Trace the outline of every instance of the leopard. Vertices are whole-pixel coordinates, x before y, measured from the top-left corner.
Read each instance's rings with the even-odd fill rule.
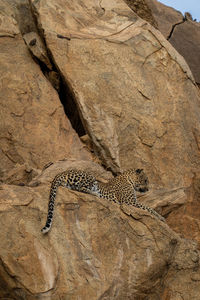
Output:
[[[124,172],[120,174],[106,182],[102,182],[98,180],[95,175],[87,171],[80,170],[74,169],[70,169],[56,175],[52,182],[50,190],[49,199],[47,219],[45,226],[41,230],[43,234],[48,233],[52,225],[54,210],[55,201],[57,193],[58,187],[61,186],[76,191],[94,195],[100,198],[102,198],[118,204],[120,205],[124,204],[129,205],[145,210],[158,219],[165,222],[165,218],[163,217],[153,209],[141,203],[137,200],[136,192],[144,193],[149,190],[149,181],[147,176],[143,169],[131,169]]]

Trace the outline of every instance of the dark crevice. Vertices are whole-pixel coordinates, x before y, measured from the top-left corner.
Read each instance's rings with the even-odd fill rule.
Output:
[[[70,40],[70,37],[62,36],[64,35],[57,34],[57,38],[65,39]]]
[[[46,42],[44,38],[44,33],[41,27],[38,23],[36,16],[36,12],[33,11],[34,9],[30,1],[29,2],[30,10],[37,32],[41,39],[46,50],[47,56],[52,66],[51,71],[46,64],[36,57],[31,53],[34,59],[40,67],[41,70],[45,76],[50,82],[53,87],[57,90],[59,97],[64,109],[66,115],[70,121],[72,126],[79,136],[82,136],[86,134],[83,124],[81,120],[80,115],[76,103],[75,98],[68,85],[64,77],[61,73],[59,69],[56,65],[54,61],[53,56],[47,46]],[[59,36],[59,38],[64,38],[66,37]]]
[[[83,124],[80,117],[79,113],[74,97],[69,89],[67,84],[64,79],[60,75],[60,83],[59,96],[60,100],[63,105],[65,112],[70,121],[72,125],[72,126],[78,134],[80,136],[82,136],[86,134]]]
[[[173,26],[172,24],[172,28],[170,32],[168,38],[167,36],[167,40],[171,40],[170,39],[172,36],[176,26],[177,26],[184,23],[186,21],[183,17],[183,20],[179,22],[174,24]]]
[[[43,30],[41,25],[38,21],[37,16],[37,11],[35,11],[31,1],[29,0],[29,7],[35,28],[34,32],[36,32],[39,36],[45,49],[46,55],[48,59],[48,64],[46,64],[46,61],[37,56],[37,58],[33,53],[33,49],[30,47],[35,47],[38,43],[36,34],[36,41],[35,36],[29,40],[27,47],[28,47],[32,56],[35,61],[39,66],[45,77],[46,77],[57,92],[60,100],[63,106],[65,113],[71,124],[73,128],[80,137],[87,136],[87,132],[84,127],[82,120],[82,115],[77,104],[75,100],[76,96],[74,93],[73,88],[64,76],[57,65],[53,55],[48,47],[46,43],[44,30]],[[104,167],[106,171],[110,171],[114,174],[112,168],[108,168],[106,164],[102,164],[101,158],[98,163]],[[65,36],[58,34],[57,38],[61,39],[65,39],[70,41],[70,36]],[[95,157],[99,157],[99,153],[93,149],[87,148],[93,153]],[[30,32],[26,31],[25,34]]]
[[[79,114],[76,103],[74,97],[70,91],[67,84],[57,68],[55,66],[52,60],[50,55],[48,53],[48,57],[52,65],[52,70],[49,70],[47,66],[41,61],[34,57],[34,59],[39,65],[41,70],[45,76],[51,83],[53,87],[57,90],[59,97],[60,100],[64,108],[65,113],[68,118],[70,121],[72,126],[79,136],[82,136],[86,134],[86,133],[81,120]]]

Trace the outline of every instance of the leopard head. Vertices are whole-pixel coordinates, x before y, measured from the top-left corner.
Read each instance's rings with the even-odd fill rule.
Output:
[[[143,193],[147,191],[148,191],[148,185],[149,183],[148,178],[143,169],[137,169],[136,171],[135,169],[136,178],[135,183],[135,187],[134,185],[135,190],[140,192]]]
[[[136,191],[144,193],[144,192],[148,191],[148,182],[149,184],[148,178],[143,169],[138,169],[134,170],[130,170],[126,172],[127,179],[129,183],[133,186]]]

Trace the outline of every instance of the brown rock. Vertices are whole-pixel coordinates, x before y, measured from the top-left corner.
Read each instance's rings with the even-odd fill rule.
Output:
[[[175,25],[183,22],[183,17],[182,13],[169,6],[167,6],[163,4],[156,0],[144,0],[151,11],[153,17],[157,23],[157,28],[159,29],[166,39],[169,37]]]
[[[166,39],[168,39],[175,49],[184,57],[190,68],[198,85],[200,85],[200,70],[199,66],[200,56],[200,23],[193,21],[192,17],[190,13],[186,12],[184,17],[180,12],[171,7],[165,5],[156,0],[145,0],[146,4],[151,12],[152,16],[151,18],[157,22],[157,27],[151,23],[155,27],[159,29]],[[141,0],[141,4],[143,1]]]
[[[26,43],[26,44],[30,51],[33,55],[35,57],[40,61],[45,64],[48,69],[51,70],[52,70],[52,66],[49,60],[47,52],[39,35],[35,32],[31,32],[24,34],[23,37]]]
[[[101,2],[102,14],[98,5],[90,7],[87,1],[83,7],[79,2],[76,11],[76,20],[73,16],[73,3],[60,0],[56,4],[62,12],[62,19],[56,18],[48,4],[33,4],[33,8],[46,38],[46,42],[60,71],[76,96],[76,100],[84,125],[106,166],[111,167],[114,172],[132,167],[144,167],[148,174],[154,187],[164,187],[170,189],[190,186],[192,179],[192,169],[199,167],[199,153],[193,131],[200,132],[199,119],[199,92],[194,84],[192,75],[185,61],[170,45],[161,34],[144,21],[138,18],[122,1],[118,1],[114,10],[112,2]],[[118,22],[113,21],[117,17]],[[63,55],[67,50],[67,56]],[[68,20],[66,24],[63,20]]]
[[[172,211],[167,220],[168,223],[170,227],[172,227],[175,231],[179,233],[183,236],[189,239],[193,239],[197,241],[200,247],[200,234],[199,236],[200,220],[199,202],[200,198],[198,194],[199,199],[195,199],[191,202],[185,203],[185,205],[178,210],[172,210]]]
[[[199,299],[200,285],[199,251],[195,242],[182,239],[165,224],[161,223],[146,212],[126,206],[119,206],[89,195],[82,194],[59,188],[53,227],[48,235],[44,236],[39,232],[46,219],[50,182],[57,173],[70,167],[96,171],[105,180],[111,176],[98,166],[90,162],[91,156],[86,152],[65,116],[57,94],[33,60],[22,39],[11,11],[12,1],[9,0],[8,17],[5,12],[1,30],[2,71],[1,132],[1,144],[2,179],[11,185],[2,184],[0,188],[0,298],[25,299],[29,300],[44,299],[58,300],[63,299],[117,299],[156,300]],[[74,96],[79,112],[92,141],[105,164],[115,172],[132,167],[143,167],[147,170],[153,189],[141,200],[163,213],[176,230],[194,238],[198,237],[198,230],[199,172],[200,127],[199,122],[199,94],[190,70],[184,60],[155,29],[140,19],[121,1],[82,2],[76,1],[59,0],[55,1],[33,1],[32,8],[37,18],[40,33],[48,48],[49,60],[55,63],[53,72],[60,74]],[[34,26],[23,25],[23,8],[17,18],[21,33],[34,32]],[[29,186],[13,186],[26,182],[30,182]],[[34,46],[33,38],[30,47]]]
[[[195,22],[188,19],[185,22],[175,27],[173,33],[170,38],[169,40],[170,42],[180,54],[184,57],[188,64],[191,69],[192,72],[197,83],[200,84],[200,69],[199,65],[200,59],[200,23]]]
[[[17,23],[19,28],[22,35],[29,32],[37,32],[37,28],[30,9],[29,0],[2,0],[0,1],[1,7],[1,17],[3,16],[5,17],[4,22],[5,23],[1,23],[1,29],[3,25],[4,28],[8,27],[7,26],[7,21],[10,16],[13,20],[14,18],[15,26]],[[11,26],[9,25],[8,29]]]
[[[160,33],[145,22],[140,19],[122,2],[118,1],[114,9],[111,2],[101,2],[101,8],[97,4],[90,7],[88,2],[83,5],[76,2],[76,18],[74,19],[73,7],[74,3],[60,0],[52,11],[53,3],[49,9],[49,3],[32,5],[46,39],[46,43],[52,54],[55,62],[74,95],[83,122],[87,132],[92,140],[96,152],[101,158],[104,164],[116,173],[123,169],[143,167],[148,175],[151,185],[151,193],[145,197],[144,202],[158,208],[159,212],[168,217],[170,226],[185,236],[196,238],[199,242],[199,216],[195,213],[196,207],[194,203],[193,186],[194,175],[199,173],[200,128],[199,123],[200,108],[199,93],[190,70],[185,61]],[[55,18],[55,13],[58,9],[61,13]],[[187,210],[187,203],[191,203],[191,209]]]
[[[158,25],[151,11],[151,9],[149,5],[148,6],[146,0],[124,0],[125,2],[138,16],[147,21],[153,26],[154,26],[156,29]]]
[[[113,177],[111,173],[112,172],[105,172],[105,171],[102,166],[101,167],[98,163],[81,160],[81,161],[74,159],[70,160],[63,160],[55,163],[51,163],[51,164],[46,166],[38,176],[36,176],[33,180],[29,182],[29,186],[38,186],[39,184],[43,184],[47,182],[50,184],[54,178],[57,174],[69,169],[75,169],[88,171],[94,173],[96,177],[102,181],[102,179],[106,181]]]
[[[157,220],[147,213],[139,209],[129,207],[125,205],[120,208],[117,204],[111,203],[93,196],[71,191],[60,187],[57,195],[53,226],[49,234],[44,236],[39,232],[46,219],[49,189],[49,175],[44,173],[51,168],[50,177],[56,170],[51,166],[42,173],[43,183],[36,187],[20,187],[3,184],[0,191],[0,228],[6,228],[6,230],[0,230],[0,298],[6,298],[34,300],[39,298],[48,299],[91,299],[135,299],[140,300],[148,298],[152,300],[157,298],[175,300],[175,295],[180,294],[184,300],[191,299],[197,300],[200,292],[199,280],[200,276],[199,261],[199,253],[194,242],[182,240],[165,224]],[[67,162],[63,162],[63,167],[60,163],[60,169],[66,166]],[[92,163],[87,168],[97,168]],[[84,169],[84,162],[77,163]],[[185,282],[182,288],[180,282]],[[171,296],[163,298],[166,294]],[[73,163],[68,161],[68,165]]]
[[[200,80],[200,75],[199,65],[200,57],[199,55],[200,51],[199,47],[200,43],[200,26],[198,22],[193,21],[192,16],[186,12],[184,18],[181,13],[170,7],[163,5],[159,1],[149,0],[145,0],[152,13],[152,17],[156,20],[158,25],[157,27],[162,33],[179,52],[185,59],[190,67],[197,83],[199,86]],[[174,209],[176,205],[173,197],[167,198],[168,202],[166,206],[164,205],[165,201],[162,196],[163,201],[159,210],[165,215],[167,211],[171,211],[170,215],[168,219],[168,224],[174,228],[178,232],[182,234],[186,237],[196,239],[200,245],[199,230],[200,227],[199,222],[199,212],[198,208],[200,196],[198,186],[198,174],[196,178],[196,175],[200,172],[196,171],[194,175],[193,185],[188,194],[187,192],[188,203],[178,210]],[[155,137],[147,133],[142,140],[147,142],[146,143],[151,145]],[[195,138],[198,149],[199,147],[199,131],[194,130],[193,134]],[[144,200],[145,201],[153,203],[151,199],[151,195],[147,195]],[[176,200],[185,198],[179,197]]]
[[[1,180],[9,182],[20,182],[22,178],[24,183],[31,179],[28,173],[26,177],[26,168],[30,169],[40,169],[50,161],[54,161],[65,158],[78,158],[89,159],[90,155],[84,148],[79,139],[65,115],[63,108],[56,92],[42,73],[39,67],[33,60],[25,45],[17,27],[12,18],[4,16],[1,24],[0,31],[3,37],[0,40],[1,55],[0,58],[1,64],[0,75],[1,79],[0,110],[0,161],[1,159],[0,174]],[[15,167],[24,174],[20,175],[12,181],[13,171]]]
[[[0,16],[0,25],[1,23],[0,32],[0,37],[9,37],[13,38],[15,35],[19,34],[19,31],[17,27],[16,26],[16,22],[12,17],[8,17],[1,15]]]
[[[187,272],[183,271],[192,266],[199,265],[199,253],[194,242],[190,240],[182,240],[182,243],[176,246],[176,254],[173,261],[172,260],[171,265],[167,274],[164,281],[164,286],[165,285],[163,294],[161,298],[163,300],[183,300],[181,299],[187,300],[194,299],[199,300],[199,293],[198,288],[196,289],[197,284],[199,284],[199,276],[198,272],[194,274],[191,272]],[[186,274],[183,276],[184,272]]]
[[[171,212],[175,211],[179,208],[186,204],[187,200],[187,196],[185,192],[184,188],[180,188],[176,189],[165,189],[151,190],[143,195],[139,193],[138,197],[142,203],[143,202],[146,205],[150,207],[155,208],[160,214],[164,216],[168,216]],[[177,221],[178,223],[178,218]]]

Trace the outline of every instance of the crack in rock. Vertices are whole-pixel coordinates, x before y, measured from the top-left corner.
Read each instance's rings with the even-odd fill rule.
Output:
[[[172,28],[170,32],[168,38],[167,36],[167,40],[171,40],[169,39],[171,38],[176,27],[177,26],[184,23],[186,21],[183,17],[183,20],[180,22],[176,23],[172,25]]]

